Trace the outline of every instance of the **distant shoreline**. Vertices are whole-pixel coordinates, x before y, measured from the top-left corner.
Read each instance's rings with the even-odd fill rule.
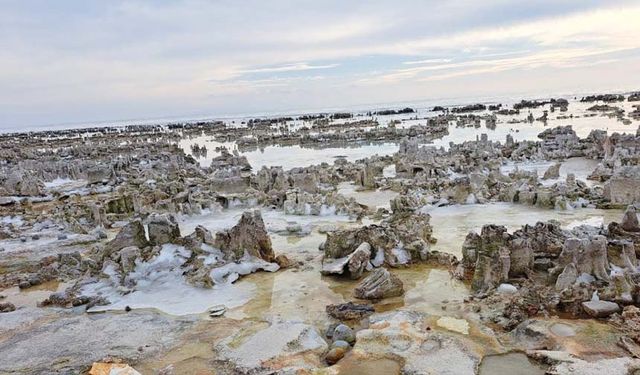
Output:
[[[27,134],[62,133],[70,132],[72,133],[111,129],[115,130],[129,127],[150,128],[148,127],[194,124],[237,121],[247,121],[251,119],[273,119],[283,117],[295,117],[346,112],[354,114],[360,114],[374,111],[400,109],[406,107],[428,109],[436,106],[451,108],[474,104],[496,104],[511,105],[522,100],[547,100],[553,98],[571,99],[575,97],[579,98],[590,95],[614,94],[627,96],[640,90],[610,91],[596,92],[589,91],[555,95],[534,95],[517,97],[513,95],[459,99],[451,98],[418,100],[402,102],[365,104],[339,108],[334,108],[267,112],[259,112],[243,114],[214,116],[210,115],[196,115],[192,116],[139,119],[111,120],[100,121],[27,126],[14,125],[6,129],[0,128],[0,136],[15,136]]]

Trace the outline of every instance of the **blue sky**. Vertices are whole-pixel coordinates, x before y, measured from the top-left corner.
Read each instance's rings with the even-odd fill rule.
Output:
[[[532,94],[539,95],[584,91],[640,89],[640,1],[509,1],[497,0],[475,1],[207,1],[4,1],[0,0],[0,129],[34,125],[179,116],[195,116],[348,107],[353,105],[448,98],[461,98]]]

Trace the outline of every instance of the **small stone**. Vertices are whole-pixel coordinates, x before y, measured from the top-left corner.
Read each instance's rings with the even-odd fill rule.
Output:
[[[18,285],[19,289],[26,289],[32,286],[30,282],[28,281],[21,281]]]
[[[209,309],[209,316],[212,317],[219,317],[225,314],[226,310],[226,306],[222,305],[217,305],[219,306],[215,306]]]
[[[27,241],[27,238],[23,236],[24,237],[20,237],[20,241],[23,242],[23,243]]]
[[[130,312],[132,310],[130,306],[126,305],[128,306],[125,306],[125,310],[126,312]]]
[[[88,374],[91,375],[116,374],[123,375],[142,375],[138,371],[126,364],[122,363],[114,363],[94,362]]]
[[[349,349],[350,348],[350,344],[347,342],[343,340],[335,340],[331,345],[331,349],[337,348],[341,348],[345,350],[345,351]]]
[[[501,284],[500,284],[496,291],[497,293],[502,294],[513,294],[517,293],[517,289],[514,285],[505,283]]]
[[[296,223],[291,223],[286,226],[286,228],[287,232],[292,233],[298,233],[302,232],[303,229],[301,225]]]
[[[66,234],[61,234],[57,236],[57,239],[60,240],[66,240],[68,238]]]
[[[32,236],[32,240],[36,241],[40,239],[40,236],[36,234]]]
[[[31,276],[28,281],[31,286],[33,286],[41,284],[42,282],[41,278],[37,276]]]
[[[343,358],[345,354],[345,350],[342,348],[332,348],[327,354],[325,358],[326,362],[330,365],[332,365],[336,363],[341,359]]]
[[[334,341],[345,341],[351,344],[355,342],[355,335],[352,329],[349,327],[343,324],[339,324],[335,329],[332,336]]]

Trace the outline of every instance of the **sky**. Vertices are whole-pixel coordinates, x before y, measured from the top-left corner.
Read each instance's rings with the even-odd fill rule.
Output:
[[[477,0],[463,1],[399,0],[393,1],[295,0],[186,0],[180,1],[0,0],[0,129],[132,119],[211,116],[315,110],[407,101],[493,97],[519,95],[526,97],[581,92],[640,90],[640,1],[540,0],[535,1]]]

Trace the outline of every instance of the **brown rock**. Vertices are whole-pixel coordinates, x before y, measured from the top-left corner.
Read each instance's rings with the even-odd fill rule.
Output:
[[[277,263],[280,268],[287,268],[291,266],[291,262],[286,255],[282,254],[281,254],[275,257],[275,263]]]
[[[338,347],[330,350],[327,354],[325,358],[326,362],[330,365],[332,365],[336,363],[345,356],[345,349],[340,347]]]

